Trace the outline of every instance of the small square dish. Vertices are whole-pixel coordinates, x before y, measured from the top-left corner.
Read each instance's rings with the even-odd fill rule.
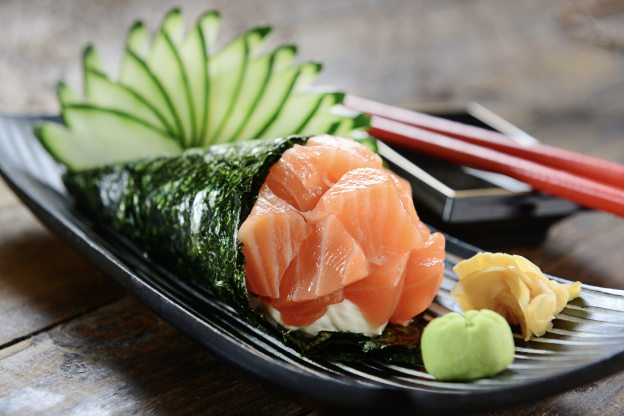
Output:
[[[379,150],[394,171],[409,180],[412,185],[415,205],[421,219],[439,229],[474,245],[485,248],[537,245],[542,242],[550,225],[583,208],[569,201],[532,191],[530,186],[507,176],[464,167],[442,161],[394,146],[380,143]],[[491,112],[477,103],[469,103],[465,105],[421,106],[412,109],[428,114],[467,124],[500,132],[520,142],[537,141],[535,139]]]

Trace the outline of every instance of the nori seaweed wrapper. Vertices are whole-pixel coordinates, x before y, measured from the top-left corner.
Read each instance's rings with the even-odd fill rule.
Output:
[[[230,305],[240,314],[274,336],[278,336],[305,355],[335,360],[361,361],[375,356],[389,361],[416,364],[421,364],[419,344],[422,326],[418,318],[412,326],[405,328],[389,325],[381,336],[372,338],[359,334],[323,332],[316,337],[302,336],[299,332],[292,333],[276,325],[250,307],[244,276],[245,260],[241,244],[237,240],[238,230],[251,211],[271,166],[275,164],[284,152],[296,144],[304,144],[307,139],[299,136],[267,140],[256,140],[233,144],[219,145],[203,149],[190,149],[179,155],[172,155],[134,162],[115,164],[79,172],[68,172],[62,179],[80,209],[104,222],[115,231],[130,239],[150,256],[181,278],[189,279],[208,288],[218,297]]]

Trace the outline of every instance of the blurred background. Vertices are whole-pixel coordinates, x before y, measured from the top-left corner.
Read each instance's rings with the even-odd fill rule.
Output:
[[[624,123],[619,116],[624,108],[624,58],[620,48],[624,46],[624,36],[617,20],[624,22],[624,13],[617,13],[624,1],[586,2],[526,0],[520,2],[509,0],[270,0],[155,1],[135,0],[0,0],[0,111],[31,114],[56,113],[59,109],[54,92],[55,83],[61,78],[76,86],[81,84],[81,53],[87,44],[94,43],[114,69],[118,66],[127,30],[134,21],[143,20],[153,31],[170,8],[180,5],[189,27],[202,12],[215,9],[222,12],[222,26],[219,43],[223,44],[248,28],[261,24],[273,25],[272,44],[291,43],[299,45],[299,59],[318,59],[325,65],[317,84],[330,84],[356,95],[406,107],[421,103],[476,101],[544,141],[557,141],[559,135],[586,135],[588,146],[593,132],[587,125],[588,118],[600,117],[603,121],[593,127],[621,139]],[[618,147],[616,155],[611,148],[598,155],[610,158],[624,156]],[[581,132],[574,124],[584,124]]]

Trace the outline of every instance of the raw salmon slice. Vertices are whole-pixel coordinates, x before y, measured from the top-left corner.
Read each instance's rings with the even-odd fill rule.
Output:
[[[300,327],[310,325],[320,318],[326,313],[329,306],[343,301],[345,297],[343,288],[336,291],[330,294],[314,300],[299,303],[295,303],[291,306],[279,308],[275,306],[276,302],[273,300],[273,306],[280,312],[282,320],[286,325]]]
[[[312,229],[295,209],[277,196],[264,184],[253,209],[249,216],[242,225],[238,233],[238,240],[243,243],[243,253],[247,261],[245,269],[245,275],[248,290],[259,295],[274,298],[279,297],[279,287],[282,276],[290,263],[299,252],[301,245],[311,233]]]
[[[385,265],[377,267],[371,274],[363,279],[348,286],[344,289],[345,297],[357,305],[362,312],[368,322],[373,326],[378,327],[388,322],[389,318],[393,313],[399,301],[404,283],[408,260],[410,253],[409,252],[397,256]]]
[[[417,216],[412,205],[406,207],[403,201],[403,191],[398,189],[396,183],[391,176],[379,169],[365,168],[359,168],[345,174],[336,185],[329,190],[322,198],[323,208],[328,214],[336,216],[362,248],[369,262],[377,266],[382,266],[398,255],[409,252],[422,246],[423,240],[418,228]]]
[[[398,189],[401,199],[401,201],[409,214],[413,222],[418,225],[420,231],[421,223],[415,209],[413,198],[412,189],[410,183],[406,180],[397,175],[393,172],[383,167],[383,171],[390,175]],[[428,236],[423,236],[423,240],[424,242]]]
[[[404,286],[397,306],[389,322],[406,326],[412,318],[425,310],[432,302],[442,282],[444,266],[445,248],[445,241],[443,235],[439,233],[430,235],[425,242],[424,246],[411,252],[408,260]]]
[[[430,229],[422,222],[419,222],[418,227],[424,242],[425,241],[426,242],[429,238],[431,234],[431,233]]]
[[[280,297],[276,304],[277,308],[288,306],[295,302],[309,301],[328,295],[343,287],[362,279],[370,273],[371,268],[361,248],[354,240],[336,216],[331,215],[312,226],[313,230],[309,237],[301,246],[299,254],[292,261],[284,273],[280,287]]]
[[[357,168],[367,167],[381,169],[382,165],[381,157],[359,143],[349,139],[342,138],[325,135],[310,138],[306,146],[315,153],[315,157],[318,163],[324,167],[333,185],[346,173]]]
[[[329,188],[331,184],[327,177],[326,169],[316,161],[314,152],[303,146],[295,145],[294,147],[286,151],[275,165],[271,167],[266,183],[276,195],[284,200],[300,211],[308,211],[313,209],[323,195]]]
[[[239,231],[239,236],[247,262],[246,277],[248,290],[259,295],[281,313],[282,320],[286,325],[298,327],[311,325],[325,314],[329,306],[347,299],[356,304],[371,325],[378,327],[389,321],[406,325],[410,319],[428,307],[440,286],[443,271],[444,239],[440,234],[431,235],[429,230],[419,219],[414,208],[410,183],[383,168],[380,157],[357,142],[325,135],[311,138],[305,146],[294,146],[272,167],[252,212]]]
[[[412,189],[410,183],[405,179],[397,175],[397,174],[390,170],[384,167],[382,170],[394,178],[398,184],[403,191],[405,195],[409,196],[411,199],[413,195],[412,193]]]

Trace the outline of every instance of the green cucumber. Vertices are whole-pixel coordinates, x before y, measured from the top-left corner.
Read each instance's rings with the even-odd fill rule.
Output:
[[[101,73],[90,70],[85,70],[85,82],[86,102],[92,106],[120,111],[128,114],[150,125],[159,130],[164,134],[171,135],[175,135],[172,131],[161,114],[148,102],[143,97],[132,90],[122,85],[114,83],[107,77]]]
[[[316,114],[321,103],[325,95],[316,93],[305,93],[303,94],[291,94],[276,119],[271,125],[263,134],[261,138],[279,137],[284,132],[290,131],[298,133],[309,120]]]
[[[363,114],[340,105],[336,105],[329,111],[332,115],[336,116],[340,119],[340,123],[337,129],[332,133],[334,136],[356,138],[351,136],[357,130],[362,130],[370,127],[370,119]]]
[[[212,140],[213,143],[217,143],[232,142],[231,137],[236,135],[241,126],[244,126],[249,116],[255,108],[269,77],[271,69],[272,56],[268,55],[263,55],[248,62],[241,86],[240,92],[232,109],[227,116],[222,128],[217,132]]]
[[[303,92],[309,89],[311,83],[315,80],[322,68],[322,64],[317,62],[309,62],[308,64],[301,68],[301,70],[297,80],[293,88],[293,93],[298,93]]]
[[[205,119],[208,91],[208,63],[206,51],[207,49],[202,31],[201,25],[197,24],[186,36],[177,49],[182,62],[188,84],[194,86],[189,91],[192,103],[193,112],[194,130],[195,134],[192,142],[192,146],[198,146],[199,138],[204,136]]]
[[[35,129],[36,135],[47,150],[54,156],[62,160],[72,170],[77,171],[100,165],[121,161],[133,160],[165,153],[178,153],[181,149],[178,143],[154,128],[124,113],[112,110],[107,110],[82,104],[83,105],[68,105],[63,108],[63,117],[69,129],[57,123],[49,122],[43,123]]]
[[[257,28],[238,37],[210,58],[209,63],[210,83],[207,128],[207,133],[202,142],[204,144],[214,143],[225,123],[228,115],[234,106],[241,88],[250,53],[254,52],[260,48],[263,39],[270,31],[266,28]]]
[[[206,13],[199,18],[197,25],[201,30],[204,39],[204,43],[206,47],[206,53],[211,56],[214,53],[218,31],[220,27],[220,15],[217,11],[212,11]]]
[[[160,30],[154,39],[147,61],[150,70],[159,81],[168,97],[169,101],[172,105],[172,112],[180,131],[180,135],[183,139],[183,147],[190,147],[194,143],[195,129],[195,115],[187,77],[181,59],[173,42],[164,30]]]
[[[128,34],[119,77],[115,79],[96,50],[90,46],[85,49],[83,60],[85,97],[60,82],[58,89],[59,100],[63,109],[70,107],[74,125],[87,125],[95,120],[98,129],[97,138],[85,140],[106,155],[118,154],[120,159],[126,160],[128,154],[137,154],[134,142],[137,132],[145,132],[150,137],[156,134],[162,139],[166,137],[183,148],[247,140],[259,137],[282,137],[294,133],[317,134],[337,132],[346,136],[356,124],[344,115],[330,113],[331,108],[342,100],[339,95],[326,91],[313,90],[309,87],[322,67],[319,63],[311,62],[293,65],[297,49],[293,46],[283,46],[264,54],[263,47],[270,28],[260,27],[244,33],[216,52],[216,40],[221,18],[215,11],[203,14],[185,36],[183,17],[178,8],[167,13],[152,42],[143,22],[136,22]],[[108,129],[101,121],[103,114],[109,119],[119,113],[123,120],[143,126],[130,129]],[[72,143],[76,134],[93,134],[86,131],[78,132],[69,124],[71,135],[56,126],[49,129],[58,142]],[[69,166],[77,166],[74,153],[68,151],[67,161],[56,148],[54,156]],[[101,151],[102,143],[115,143],[116,149]],[[78,104],[90,107],[90,112],[76,110]],[[150,141],[141,136],[136,141],[149,146]],[[128,135],[123,144],[117,136],[121,132]],[[98,117],[92,116],[97,109],[101,110]],[[88,156],[87,160],[101,160]]]
[[[104,61],[100,55],[92,45],[88,45],[85,49],[83,53],[83,71],[95,71],[107,75],[110,73]]]
[[[265,26],[261,26],[263,27],[258,27],[247,32],[240,36],[245,37],[245,39],[248,47],[249,57],[255,57],[261,53],[265,44],[266,39],[267,35],[271,32],[272,28]]]
[[[62,107],[68,105],[81,103],[83,100],[79,93],[75,90],[63,82],[61,81],[57,83],[56,90],[57,96]]]
[[[220,23],[220,15],[216,12],[212,11],[201,16],[193,29],[191,29],[179,47],[179,54],[184,66],[189,84],[195,115],[195,139],[192,146],[201,146],[206,134],[208,107],[209,102],[210,78],[208,60],[216,42],[216,38]]]
[[[182,15],[180,9],[176,8],[168,13],[163,20],[163,22],[161,25],[161,30],[168,35],[171,41],[176,45],[180,43],[184,36],[184,23]]]
[[[294,59],[296,52],[296,48],[289,46],[282,46],[271,54],[266,54],[251,60],[248,64],[242,84],[241,91],[224,127],[214,141],[217,143],[230,142],[234,141],[242,129],[246,126],[256,109],[271,78],[271,74],[275,69],[282,68],[290,63]]]
[[[262,137],[263,134],[275,120],[291,92],[301,72],[306,65],[315,65],[313,64],[303,64],[297,66],[287,67],[272,73],[262,96],[256,107],[256,111],[251,116],[243,127],[233,141],[249,140],[255,138]]]
[[[148,55],[150,47],[149,33],[142,22],[139,21],[134,24],[129,33],[127,39],[126,44],[126,48],[134,52],[138,56],[142,59],[146,59]]]
[[[43,122],[45,123],[35,124],[33,131],[43,146],[55,159],[60,160],[71,170],[77,171],[87,169],[93,167],[92,162],[100,150],[98,145],[87,138],[81,136],[68,129],[61,124],[52,122]]]
[[[320,133],[318,132],[324,132],[331,134],[337,129],[340,123],[340,117],[334,115],[330,113],[331,108],[340,103],[344,100],[344,93],[336,93],[334,94],[329,94],[325,95],[317,111],[314,116],[310,118],[308,122],[301,128],[298,134],[309,135],[315,135]]]
[[[140,95],[154,107],[164,118],[168,126],[174,133],[182,145],[181,129],[173,112],[173,107],[163,87],[158,80],[152,73],[145,62],[128,47],[126,51],[120,75],[120,84]]]

